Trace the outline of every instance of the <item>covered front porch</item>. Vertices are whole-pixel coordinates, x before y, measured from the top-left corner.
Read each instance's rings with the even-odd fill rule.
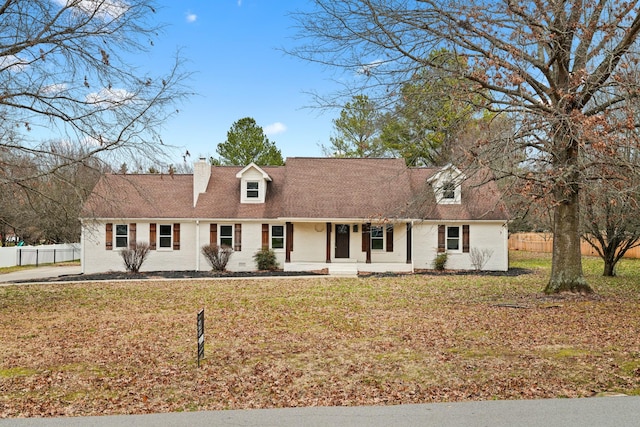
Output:
[[[287,222],[286,231],[286,241],[283,267],[284,271],[317,271],[327,269],[330,275],[354,276],[363,272],[413,272],[412,255],[412,231],[410,222],[388,222],[374,223],[355,220],[339,220],[322,222]]]

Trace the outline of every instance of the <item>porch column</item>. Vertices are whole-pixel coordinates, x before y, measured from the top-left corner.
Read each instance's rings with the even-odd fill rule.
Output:
[[[326,226],[326,263],[331,263],[331,243],[332,223],[327,221]]]
[[[291,253],[293,250],[293,223],[289,222],[286,222],[286,234],[285,239],[286,243],[285,248],[285,262],[290,264],[291,260]]]
[[[412,224],[413,223],[410,222],[406,223],[406,250],[407,256],[406,261],[407,265],[412,263]]]
[[[371,263],[371,242],[370,238],[371,230],[371,223],[365,223],[362,227],[362,251],[366,253],[366,263]]]

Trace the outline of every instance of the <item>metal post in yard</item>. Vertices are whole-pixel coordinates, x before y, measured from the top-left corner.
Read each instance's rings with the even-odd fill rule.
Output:
[[[36,250],[36,262],[35,264],[37,268],[38,266],[39,255],[39,251],[37,248]]]

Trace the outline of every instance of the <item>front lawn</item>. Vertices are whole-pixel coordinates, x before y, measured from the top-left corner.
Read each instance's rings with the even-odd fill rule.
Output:
[[[592,396],[604,393],[640,394],[640,261],[622,260],[617,278],[601,278],[602,264],[598,259],[584,259],[587,278],[596,291],[596,296],[546,296],[541,293],[549,274],[550,256],[512,252],[512,266],[530,271],[516,276],[461,275],[422,275],[394,277],[234,280],[142,281],[7,286],[0,289],[0,417],[80,415],[324,405],[394,404],[489,399],[513,399]],[[196,368],[196,313],[204,306],[206,321],[206,357],[200,369]]]

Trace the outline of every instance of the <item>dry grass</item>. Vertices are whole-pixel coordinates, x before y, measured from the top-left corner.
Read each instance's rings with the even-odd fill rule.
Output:
[[[600,278],[601,262],[586,259],[586,274],[598,293],[593,297],[566,296],[550,298],[541,294],[548,274],[549,256],[514,253],[512,265],[532,269],[534,273],[513,277],[467,276],[410,276],[394,278],[229,280],[90,283],[0,287],[0,417],[79,415],[323,405],[393,404],[459,400],[579,397],[605,392],[640,393],[640,261],[624,260],[617,279]],[[199,370],[196,366],[196,312],[204,306],[206,313],[206,359]]]

